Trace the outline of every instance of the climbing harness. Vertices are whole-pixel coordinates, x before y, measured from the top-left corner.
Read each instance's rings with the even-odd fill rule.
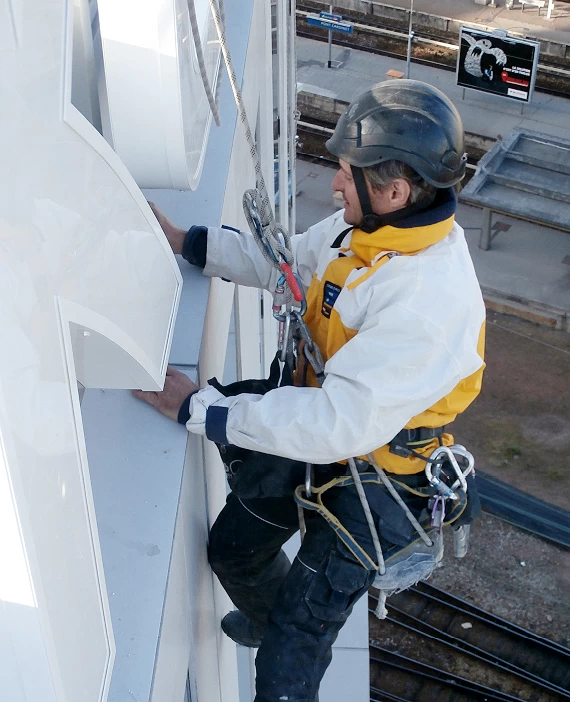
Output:
[[[467,501],[467,476],[473,472],[474,459],[462,446],[440,446],[427,458],[413,449],[425,445],[443,431],[422,429],[401,431],[398,437],[401,450],[425,460],[429,488],[413,488],[387,475],[377,464],[371,454],[367,455],[368,465],[374,469],[360,474],[354,458],[348,458],[350,475],[334,479],[320,487],[314,487],[312,477],[312,464],[307,463],[305,483],[296,488],[295,497],[298,506],[301,535],[305,532],[304,509],[318,512],[323,517],[362,566],[377,573],[373,584],[380,592],[376,616],[386,618],[385,600],[390,594],[407,588],[430,575],[443,555],[442,529],[444,524],[452,524],[464,511]],[[254,238],[263,256],[281,272],[273,295],[273,315],[279,323],[278,345],[280,358],[292,371],[300,347],[313,370],[321,387],[325,378],[323,358],[303,318],[307,306],[302,284],[292,269],[293,259],[289,234],[275,220],[261,168],[261,164],[227,45],[223,20],[216,0],[209,0],[232,90],[254,166],[257,188],[245,191],[243,198],[244,212]],[[384,555],[363,484],[382,485],[401,508],[419,536],[407,546],[390,549]],[[323,503],[322,495],[334,487],[355,486],[370,532],[376,556],[374,561]],[[416,519],[400,495],[399,489],[427,498],[431,514],[426,510],[426,519]],[[468,528],[462,526],[456,544],[456,554],[467,551]],[[449,465],[452,471],[451,477],[445,471]]]
[[[460,444],[451,447],[440,446],[427,458],[412,451],[426,461],[426,475],[430,489],[411,488],[404,483],[390,477],[379,467],[371,454],[367,454],[368,463],[376,472],[360,474],[354,458],[348,458],[350,476],[334,479],[318,489],[312,485],[312,464],[307,464],[305,485],[296,488],[295,499],[300,508],[316,511],[323,516],[341,540],[364,568],[378,571],[373,586],[379,589],[378,605],[375,613],[378,618],[385,618],[387,614],[385,603],[387,597],[397,591],[404,590],[419,581],[428,578],[443,556],[442,528],[444,524],[452,524],[464,511],[467,499],[467,476],[474,471],[474,457]],[[378,533],[364,489],[363,482],[383,485],[401,508],[418,534],[418,538],[405,548],[390,550],[385,558],[380,543]],[[345,487],[354,484],[364,512],[376,553],[375,563],[323,503],[322,494],[333,487]],[[412,513],[396,489],[396,485],[408,492],[431,499],[431,523],[423,526]],[[320,385],[324,382],[324,367],[322,358],[315,344],[311,341],[312,354],[307,356]],[[403,430],[408,438],[418,438],[414,443],[418,447],[442,432],[423,428],[418,430]],[[465,525],[459,528],[459,535],[455,537],[455,553],[461,557],[467,551],[468,530]],[[443,475],[443,465],[449,464],[454,472],[452,476]],[[304,339],[310,339],[310,332],[304,323]],[[445,500],[451,500],[451,508],[446,510]],[[449,487],[446,480],[453,477],[454,482]],[[458,540],[461,544],[461,556],[458,552]],[[460,467],[457,455],[465,465]]]

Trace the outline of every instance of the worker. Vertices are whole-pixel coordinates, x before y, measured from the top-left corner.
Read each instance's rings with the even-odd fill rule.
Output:
[[[443,93],[422,81],[394,80],[377,84],[356,98],[340,119],[326,147],[340,160],[331,188],[342,193],[344,209],[291,238],[295,268],[306,293],[307,307],[304,319],[325,361],[323,386],[301,354],[294,379],[283,377],[274,363],[270,379],[222,386],[214,379],[202,390],[177,370],[169,368],[163,393],[135,391],[135,395],[195,433],[204,435],[218,444],[232,490],[209,535],[209,561],[237,609],[223,617],[222,630],[239,644],[259,648],[256,659],[256,702],[313,702],[331,657],[331,647],[357,600],[369,589],[376,572],[364,566],[318,513],[306,512],[306,532],[299,552],[291,565],[281,547],[299,528],[293,489],[304,481],[306,462],[313,464],[313,485],[318,486],[347,473],[346,459],[370,456],[403,487],[426,486],[425,461],[438,446],[453,444],[453,436],[443,429],[479,394],[483,369],[485,307],[463,232],[455,221],[456,187],[464,176],[466,160],[462,123],[456,108]],[[221,276],[240,284],[274,290],[279,274],[262,255],[250,234],[232,229],[194,226],[187,232],[153,209],[175,253],[179,253],[209,276]],[[406,547],[417,535],[383,485],[366,485],[366,494],[383,548]],[[325,505],[373,559],[376,551],[354,485],[328,490]],[[425,507],[425,500],[410,492],[403,498],[416,518]],[[365,459],[357,462],[364,475],[370,466]]]

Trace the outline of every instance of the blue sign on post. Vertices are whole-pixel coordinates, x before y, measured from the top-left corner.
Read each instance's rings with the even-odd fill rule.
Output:
[[[314,14],[312,13],[307,15],[307,23],[310,25],[320,27],[332,31],[339,31],[347,34],[351,34],[353,30],[353,25],[350,23],[341,19],[330,19],[329,17],[335,18],[343,16],[321,12],[320,15]]]
[[[320,18],[325,19],[326,19],[338,22],[342,21],[342,15],[321,11],[319,14]]]

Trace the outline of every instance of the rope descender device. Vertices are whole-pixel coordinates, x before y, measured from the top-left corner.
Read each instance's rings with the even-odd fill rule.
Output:
[[[292,355],[292,346],[291,342],[293,330],[302,322],[302,316],[306,310],[306,302],[302,284],[292,269],[293,258],[289,234],[273,219],[269,205],[265,203],[257,188],[245,191],[243,198],[244,212],[254,239],[266,259],[281,272],[273,296],[272,313],[279,323],[278,347],[282,362]]]
[[[251,189],[244,192],[243,201],[244,211],[252,232],[264,254],[266,258],[279,268],[296,302],[301,304],[304,300],[304,294],[301,285],[291,267],[292,259],[290,248],[290,238],[279,224],[272,222],[257,190]]]

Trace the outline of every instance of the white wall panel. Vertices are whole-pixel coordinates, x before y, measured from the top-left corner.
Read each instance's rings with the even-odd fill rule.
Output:
[[[262,0],[257,0],[254,4],[243,83],[243,98],[253,132],[258,113],[262,120],[258,131],[266,181],[271,182],[273,169],[272,138],[268,116],[272,114],[271,82],[271,40],[269,14],[270,6]],[[219,622],[232,606],[216,579],[214,579],[214,611],[208,611],[211,603],[200,595],[206,591],[200,590],[193,593],[195,607],[202,612],[202,620],[207,631],[213,626],[218,638],[218,656],[219,688],[217,694],[204,692],[213,684],[212,660],[207,667],[200,666],[198,678],[199,690],[198,702],[237,702],[239,688],[235,644],[221,633]],[[214,279],[211,285],[200,357],[199,371],[202,382],[213,376],[223,377],[232,306],[234,298],[234,286]],[[244,189],[255,186],[255,175],[242,124],[237,120],[225,191],[221,222],[237,227],[247,228],[242,206],[242,197]],[[260,350],[259,293],[255,291],[240,295],[240,308],[236,326],[242,324],[240,351],[243,355],[241,369],[244,375],[251,377],[261,375]],[[206,489],[209,524],[213,522],[225,503],[227,488],[224,471],[216,447],[210,442],[205,442]]]
[[[90,389],[86,391],[81,405],[103,563],[116,645],[116,654],[108,702],[132,702],[132,696],[139,702],[149,701],[168,584],[168,575],[172,560],[173,542],[182,482],[182,474],[188,434],[185,429],[134,398],[128,392]],[[179,611],[181,623],[188,609]],[[181,674],[185,676],[187,653],[185,663]]]
[[[140,191],[114,152],[71,102],[73,4],[62,0],[26,2],[0,2],[0,61],[4,67],[0,79],[2,161],[0,167],[0,190],[3,200],[0,234],[0,435],[3,447],[4,499],[9,489],[12,530],[1,533],[3,553],[11,553],[11,562],[3,563],[0,580],[4,625],[0,632],[1,647],[10,655],[0,657],[0,677],[4,689],[11,690],[10,702],[48,700],[90,702],[106,698],[113,656],[113,640],[101,563],[77,391],[77,379],[86,386],[160,388],[165,371],[181,281],[175,261]],[[39,676],[41,693],[28,687],[27,676]]]
[[[103,121],[111,130],[106,135],[133,175],[141,188],[159,188],[196,189],[202,170],[212,115],[203,84],[190,24],[188,0],[98,0],[100,26],[107,88],[108,118]],[[193,0],[209,84],[215,86],[218,71],[220,50],[208,0]]]
[[[184,476],[171,556],[171,561],[160,632],[160,641],[155,666],[151,702],[183,701],[190,661],[190,645],[193,632],[190,616],[190,588],[197,585],[189,579],[186,554],[190,543],[184,522],[190,518],[192,505],[189,498],[193,492],[197,498],[198,514],[204,511],[203,503],[203,463],[200,459],[201,449],[198,440],[194,439],[196,451],[192,453],[192,465]],[[192,699],[197,699],[194,674],[192,676]],[[190,473],[195,473],[195,479],[190,487]],[[205,554],[206,540],[200,544]],[[210,648],[204,640],[204,648]]]

